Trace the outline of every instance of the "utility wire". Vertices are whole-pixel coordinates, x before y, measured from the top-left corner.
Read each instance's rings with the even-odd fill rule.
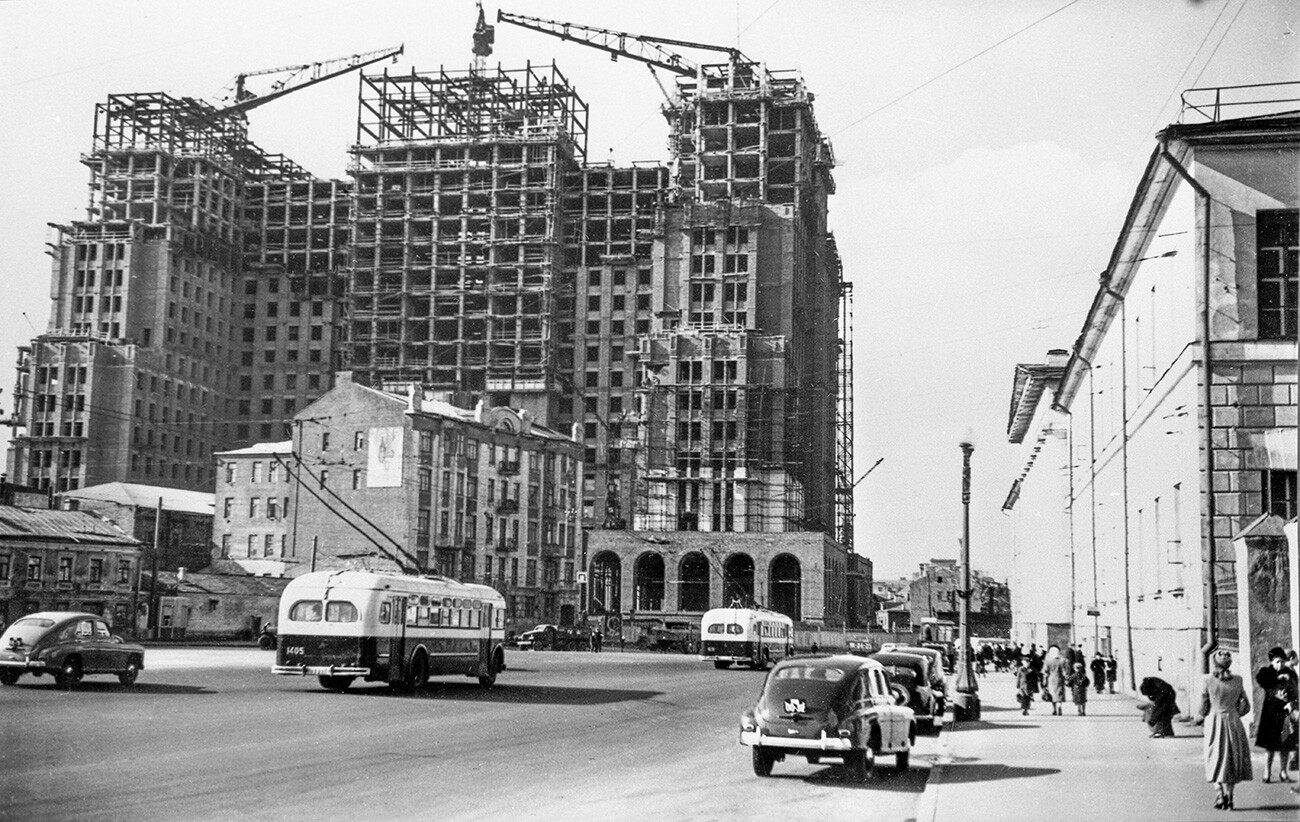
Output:
[[[987,47],[947,69],[844,126],[829,137],[834,137],[839,135],[921,90],[942,78],[1024,33],[1079,2],[1081,0],[1071,0],[1069,2]]]

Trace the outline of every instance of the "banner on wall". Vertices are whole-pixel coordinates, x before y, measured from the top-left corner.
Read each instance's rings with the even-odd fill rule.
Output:
[[[403,427],[378,427],[370,429],[368,438],[367,487],[371,488],[388,487],[400,487],[402,478],[402,461]]]

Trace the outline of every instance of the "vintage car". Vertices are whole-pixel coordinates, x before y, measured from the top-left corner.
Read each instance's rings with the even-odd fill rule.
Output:
[[[586,650],[590,647],[591,630],[580,626],[559,626],[552,624],[541,624],[521,634],[517,640],[517,647],[522,650]]]
[[[892,648],[893,652],[904,653],[927,656],[933,661],[930,667],[931,687],[938,701],[936,708],[937,716],[942,717],[946,709],[948,698],[948,685],[945,670],[947,659],[943,651],[937,648],[920,645],[900,645]]]
[[[68,688],[87,675],[99,674],[115,675],[125,687],[133,685],[144,666],[145,648],[125,641],[111,633],[104,619],[96,614],[72,612],[40,612],[27,615],[14,622],[0,637],[0,685],[15,685],[22,674],[29,673],[35,676],[51,674],[59,687]]]
[[[927,656],[895,650],[879,652],[869,655],[884,666],[897,702],[911,707],[920,728],[931,731],[943,713],[937,708],[942,702],[941,696],[936,694],[932,686],[931,659]]]
[[[916,734],[916,722],[911,708],[895,704],[883,666],[874,660],[857,656],[835,655],[783,659],[769,672],[757,703],[742,714],[740,726],[740,743],[751,747],[753,770],[757,776],[770,776],[775,761],[784,760],[787,755],[801,756],[814,765],[825,758],[839,759],[857,779],[867,778],[879,754],[894,754],[898,769],[907,769]]]

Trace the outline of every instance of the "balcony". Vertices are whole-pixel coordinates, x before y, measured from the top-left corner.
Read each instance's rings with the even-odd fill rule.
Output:
[[[500,461],[497,466],[498,473],[502,475],[517,475],[519,472],[519,463],[516,461]]]
[[[495,544],[495,549],[499,552],[513,552],[518,550],[518,544],[516,539],[504,539]]]

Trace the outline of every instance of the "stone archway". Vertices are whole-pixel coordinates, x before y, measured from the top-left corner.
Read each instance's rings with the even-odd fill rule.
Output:
[[[603,551],[595,556],[592,562],[589,613],[610,613],[617,614],[621,612],[621,562],[617,554],[611,551]]]
[[[710,577],[708,560],[701,552],[692,552],[685,555],[680,561],[678,570],[679,582],[679,597],[678,608],[682,611],[707,611],[710,606],[710,594],[709,585]]]
[[[781,554],[773,558],[769,570],[768,601],[767,608],[782,613],[796,621],[801,618],[801,593],[802,583],[800,562],[791,554]]]
[[[634,608],[638,611],[662,611],[664,604],[665,580],[665,564],[661,554],[654,552],[647,552],[638,558],[634,566]]]
[[[752,557],[747,554],[739,553],[729,556],[724,564],[722,605],[728,606],[737,601],[746,607],[755,603],[755,564]]]

